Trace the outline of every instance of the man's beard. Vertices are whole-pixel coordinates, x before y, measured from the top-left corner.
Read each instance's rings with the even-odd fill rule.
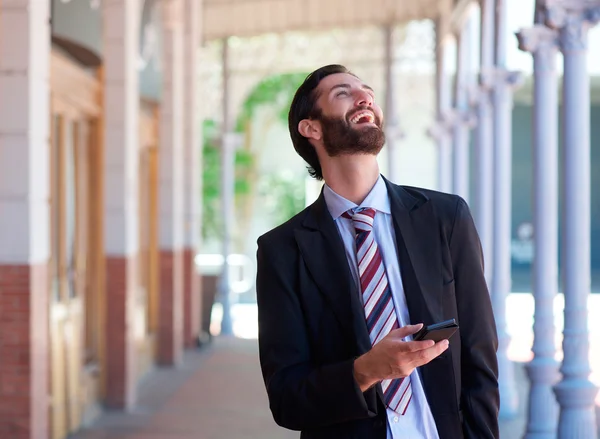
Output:
[[[375,122],[376,126],[360,127],[354,128],[348,120],[341,118],[332,118],[320,115],[316,118],[321,122],[323,133],[323,142],[324,148],[328,156],[332,157],[355,154],[376,155],[380,152],[384,145],[385,141],[385,136],[380,119],[376,117]]]

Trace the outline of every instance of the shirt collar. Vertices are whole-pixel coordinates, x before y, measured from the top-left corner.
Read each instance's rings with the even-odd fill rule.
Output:
[[[327,207],[333,219],[336,220],[345,212],[351,209],[359,208],[373,208],[379,212],[390,214],[391,212],[388,194],[387,187],[383,179],[380,175],[375,184],[363,202],[359,205],[343,197],[335,192],[325,183],[323,193]]]

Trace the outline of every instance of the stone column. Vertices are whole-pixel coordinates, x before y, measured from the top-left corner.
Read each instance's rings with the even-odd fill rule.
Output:
[[[188,347],[194,346],[197,342],[200,330],[201,303],[200,296],[200,278],[195,266],[194,258],[199,249],[200,223],[199,209],[201,205],[201,149],[202,145],[200,133],[201,123],[198,110],[197,87],[198,81],[197,68],[200,39],[200,15],[202,8],[202,3],[198,0],[185,0],[184,45],[184,69],[185,93],[184,102],[185,110],[184,114],[185,198],[185,247],[183,255],[184,273],[184,344]]]
[[[397,148],[402,136],[398,120],[397,107],[395,100],[396,84],[395,71],[394,67],[395,63],[394,54],[393,33],[394,25],[385,25],[383,29],[385,53],[384,65],[385,87],[386,91],[385,100],[385,120],[386,148],[388,164],[388,179],[393,182],[398,183],[397,166]]]
[[[469,33],[470,20],[467,21],[457,36],[457,66],[455,82],[454,98],[453,133],[453,154],[452,189],[454,193],[460,196],[468,202],[469,196],[469,130],[470,109],[468,92],[469,86],[469,77],[468,79],[470,41],[469,40]]]
[[[231,253],[232,230],[234,226],[235,214],[234,215],[235,153],[239,143],[239,136],[233,132],[233,126],[229,110],[230,77],[229,56],[229,38],[224,38],[222,52],[222,107],[223,113],[222,117],[221,158],[221,192],[223,227],[223,237],[222,246],[223,264],[219,282],[219,296],[223,311],[221,330],[221,335],[233,335],[233,324],[231,314],[231,294],[229,261],[228,257]]]
[[[49,296],[48,261],[50,256],[49,177],[50,166],[49,151],[49,108],[50,2],[41,0],[21,0],[0,3],[0,243],[0,332],[2,339],[0,346],[0,438],[29,439],[45,438],[48,433],[49,340],[48,323]]]
[[[445,192],[452,192],[452,145],[451,130],[448,119],[451,108],[451,90],[449,80],[449,76],[446,70],[446,62],[447,56],[446,45],[442,20],[438,19],[436,23],[436,118],[434,124],[428,131],[428,135],[437,143],[438,153],[438,190]]]
[[[558,33],[541,24],[537,24],[532,28],[521,30],[518,34],[520,49],[533,54],[534,64],[533,148],[534,174],[533,202],[534,206],[534,271],[533,294],[535,299],[533,359],[526,367],[531,384],[529,394],[527,432],[525,439],[555,439],[558,415],[558,406],[551,387],[558,381],[558,362],[554,359],[556,351],[554,339],[555,331],[553,307],[558,285],[558,117],[558,81],[556,69],[556,61],[558,49]]]
[[[561,368],[562,379],[554,388],[560,407],[558,439],[580,439],[596,437],[597,429],[594,400],[598,390],[589,379],[590,370],[589,357],[588,305],[591,283],[591,257],[590,240],[591,216],[590,159],[590,81],[587,66],[588,29],[600,19],[600,4],[589,2],[571,2],[567,4],[555,1],[547,1],[546,22],[550,27],[559,31],[559,40],[564,62],[562,127],[563,155],[561,161],[563,180],[562,192],[564,197],[562,205],[563,225],[563,248],[562,252],[563,289],[565,298],[563,347],[564,357]]]
[[[498,356],[499,366],[499,381],[501,401],[500,410],[500,418],[513,418],[518,412],[518,397],[514,373],[514,365],[508,358],[507,354],[510,338],[506,330],[506,299],[511,291],[511,223],[512,153],[512,113],[513,103],[512,88],[516,86],[521,76],[506,69],[506,45],[508,40],[506,30],[506,0],[496,0],[495,29],[495,41],[496,47],[493,97],[494,113],[494,149],[493,153],[494,165],[493,173],[494,191],[493,205],[494,215],[493,244],[493,263],[491,292],[494,311],[496,319],[499,342]]]
[[[105,210],[106,297],[106,403],[108,407],[123,409],[131,407],[135,403],[136,385],[136,349],[134,335],[135,304],[138,285],[137,270],[139,200],[139,134],[139,98],[138,75],[136,62],[139,44],[139,0],[117,0],[103,3],[104,92]]]
[[[163,80],[162,99],[160,111],[159,175],[160,249],[160,288],[159,311],[158,362],[162,365],[176,365],[181,361],[183,342],[183,281],[184,213],[183,204],[184,194],[183,83],[183,0],[163,0],[164,31],[163,44]]]
[[[493,227],[493,112],[491,92],[493,84],[494,58],[494,0],[481,0],[481,38],[479,88],[477,94],[477,105],[476,109],[478,122],[476,128],[474,153],[476,166],[474,202],[474,215],[484,254],[486,280],[490,283],[493,265],[492,254]]]

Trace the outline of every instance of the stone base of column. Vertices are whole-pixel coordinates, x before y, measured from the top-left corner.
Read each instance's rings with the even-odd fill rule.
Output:
[[[158,364],[162,366],[171,366],[178,365],[182,359],[183,349],[183,291],[184,283],[183,250],[160,250],[160,283],[158,319],[159,323],[157,359]]]
[[[184,344],[185,348],[191,348],[197,345],[200,328],[201,304],[200,288],[201,288],[200,276],[197,272],[195,265],[195,250],[191,248],[186,248],[183,252],[184,300],[183,298],[184,326],[183,330]]]
[[[135,361],[136,351],[133,336],[129,333],[134,329],[133,314],[129,308],[135,304],[136,282],[136,257],[116,257],[112,256],[106,258],[106,378],[106,392],[105,403],[107,407],[117,409],[128,409],[135,403],[137,382]]]
[[[531,385],[528,404],[528,422],[524,439],[556,439],[557,422],[559,410],[557,401],[553,392],[552,388],[558,381],[560,377],[559,372],[559,363],[552,358],[535,358],[525,366]]]
[[[510,338],[503,329],[498,331],[499,346],[498,350],[499,380],[500,404],[499,418],[503,420],[509,420],[513,419],[517,416],[519,407],[519,397],[517,392],[513,362],[507,356],[508,345],[510,342]]]
[[[595,399],[598,389],[593,383],[586,379],[564,379],[553,388],[560,406],[560,413],[557,439],[584,439],[597,437],[598,424],[596,420],[595,405]]]
[[[44,263],[40,265],[0,265],[0,333],[3,339],[0,348],[0,438],[29,439],[44,438],[48,436],[49,420],[48,382],[49,370],[48,298],[49,290],[47,267]]]

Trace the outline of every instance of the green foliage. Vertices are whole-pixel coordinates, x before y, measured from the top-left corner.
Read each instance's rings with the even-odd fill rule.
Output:
[[[236,127],[236,131],[243,132],[246,128],[247,123],[251,121],[255,110],[262,105],[268,105],[274,107],[277,115],[277,119],[287,125],[287,120],[289,108],[295,92],[302,83],[306,77],[308,73],[290,73],[286,74],[276,75],[267,78],[258,84],[248,96],[244,102],[237,121]]]
[[[305,191],[304,180],[292,174],[280,172],[267,175],[261,180],[260,189],[260,193],[265,201],[265,207],[269,213],[275,225],[283,223],[305,208]]]
[[[220,155],[217,142],[218,128],[214,120],[205,120],[203,124],[203,159],[202,164],[203,194],[202,205],[203,203],[202,234],[204,238],[222,236],[222,224],[220,212],[220,171],[221,167],[220,162]]]
[[[218,124],[213,120],[204,120],[203,125],[203,206],[202,233],[203,238],[219,238],[223,237],[220,195],[220,183],[221,167],[218,140],[220,134]],[[290,104],[297,89],[306,77],[307,73],[291,73],[272,76],[259,83],[248,96],[244,102],[237,120],[235,129],[239,134],[247,131],[257,108],[266,105],[273,108],[279,122],[286,124]],[[280,205],[273,211],[276,218],[286,220],[304,207],[304,188],[302,179],[299,185],[285,176],[273,175],[264,179],[269,192],[269,201]],[[252,193],[252,175],[255,159],[254,155],[250,149],[242,148],[236,151],[235,162],[235,197],[239,202]]]
[[[219,238],[223,237],[221,203],[220,197],[221,191],[221,159],[219,145],[220,130],[215,120],[205,120],[203,124],[203,205],[202,234],[203,238]],[[236,198],[247,196],[251,189],[247,176],[254,162],[254,158],[250,151],[242,149],[236,151],[234,168],[235,172],[234,193]]]

